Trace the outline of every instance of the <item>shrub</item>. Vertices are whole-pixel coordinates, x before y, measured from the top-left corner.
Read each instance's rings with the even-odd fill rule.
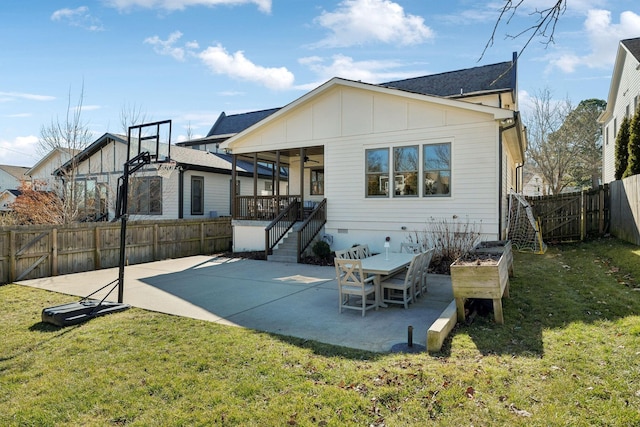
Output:
[[[630,123],[629,136],[629,144],[628,148],[629,150],[628,165],[624,177],[640,174],[640,110],[635,114]]]
[[[629,124],[629,119],[625,116],[622,121],[615,141],[615,179],[617,180],[622,179],[625,175],[628,163],[629,151],[628,144],[629,146],[629,133],[630,129]]]
[[[317,241],[313,244],[312,249],[314,255],[318,257],[323,259],[327,259],[329,258],[331,254],[331,250],[329,244],[323,241]]]
[[[480,233],[476,227],[476,224],[468,221],[458,221],[456,215],[451,222],[446,219],[436,219],[432,217],[430,225],[425,229],[421,231],[415,231],[408,236],[407,240],[412,243],[417,243],[421,245],[424,250],[434,247],[435,249],[431,264],[436,266],[437,272],[448,274],[450,273],[449,267],[455,260],[471,251],[480,238]]]

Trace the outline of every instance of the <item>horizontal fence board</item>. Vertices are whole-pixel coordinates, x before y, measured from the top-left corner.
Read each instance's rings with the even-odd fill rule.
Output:
[[[64,225],[45,225],[6,227],[0,227],[0,282],[5,283],[20,280],[32,279],[114,267],[118,266],[120,257],[120,222],[114,223],[88,223]],[[232,237],[231,217],[219,218],[149,221],[131,221],[127,223],[126,248],[126,264],[135,264],[171,258],[177,258],[198,255],[208,255],[219,252],[229,250]]]

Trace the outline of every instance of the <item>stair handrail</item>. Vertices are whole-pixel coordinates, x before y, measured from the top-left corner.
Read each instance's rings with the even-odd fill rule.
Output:
[[[303,222],[300,227],[298,232],[297,247],[297,262],[300,263],[302,255],[322,228],[326,222],[327,215],[326,214],[326,205],[327,200],[323,199],[315,208]]]
[[[297,221],[298,211],[300,202],[297,200],[293,200],[265,229],[265,259],[267,259],[272,250]]]

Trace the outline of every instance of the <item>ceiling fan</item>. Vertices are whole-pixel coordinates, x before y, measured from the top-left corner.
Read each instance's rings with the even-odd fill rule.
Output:
[[[307,156],[304,156],[304,163],[310,162],[315,163],[320,163],[319,161],[311,159]]]

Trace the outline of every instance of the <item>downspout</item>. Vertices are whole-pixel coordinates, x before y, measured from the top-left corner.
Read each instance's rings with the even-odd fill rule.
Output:
[[[179,168],[179,173],[178,180],[179,178],[178,189],[178,215],[179,219],[183,219],[184,217],[184,212],[183,214],[184,208],[184,172],[183,168]]]
[[[503,133],[504,129],[501,128],[499,134],[499,178],[498,201],[498,240],[502,239],[502,199],[503,169]]]
[[[503,132],[504,132],[517,126],[516,118],[514,118],[514,123],[504,128],[500,127],[499,136],[499,169],[498,208],[498,224],[499,228],[498,237],[500,240],[502,237],[502,215],[503,179],[503,139]]]
[[[524,162],[517,166],[516,169],[516,186],[515,191],[516,193],[520,193],[521,192],[520,185],[523,185],[523,183],[520,183],[520,175],[522,172],[524,164]]]

